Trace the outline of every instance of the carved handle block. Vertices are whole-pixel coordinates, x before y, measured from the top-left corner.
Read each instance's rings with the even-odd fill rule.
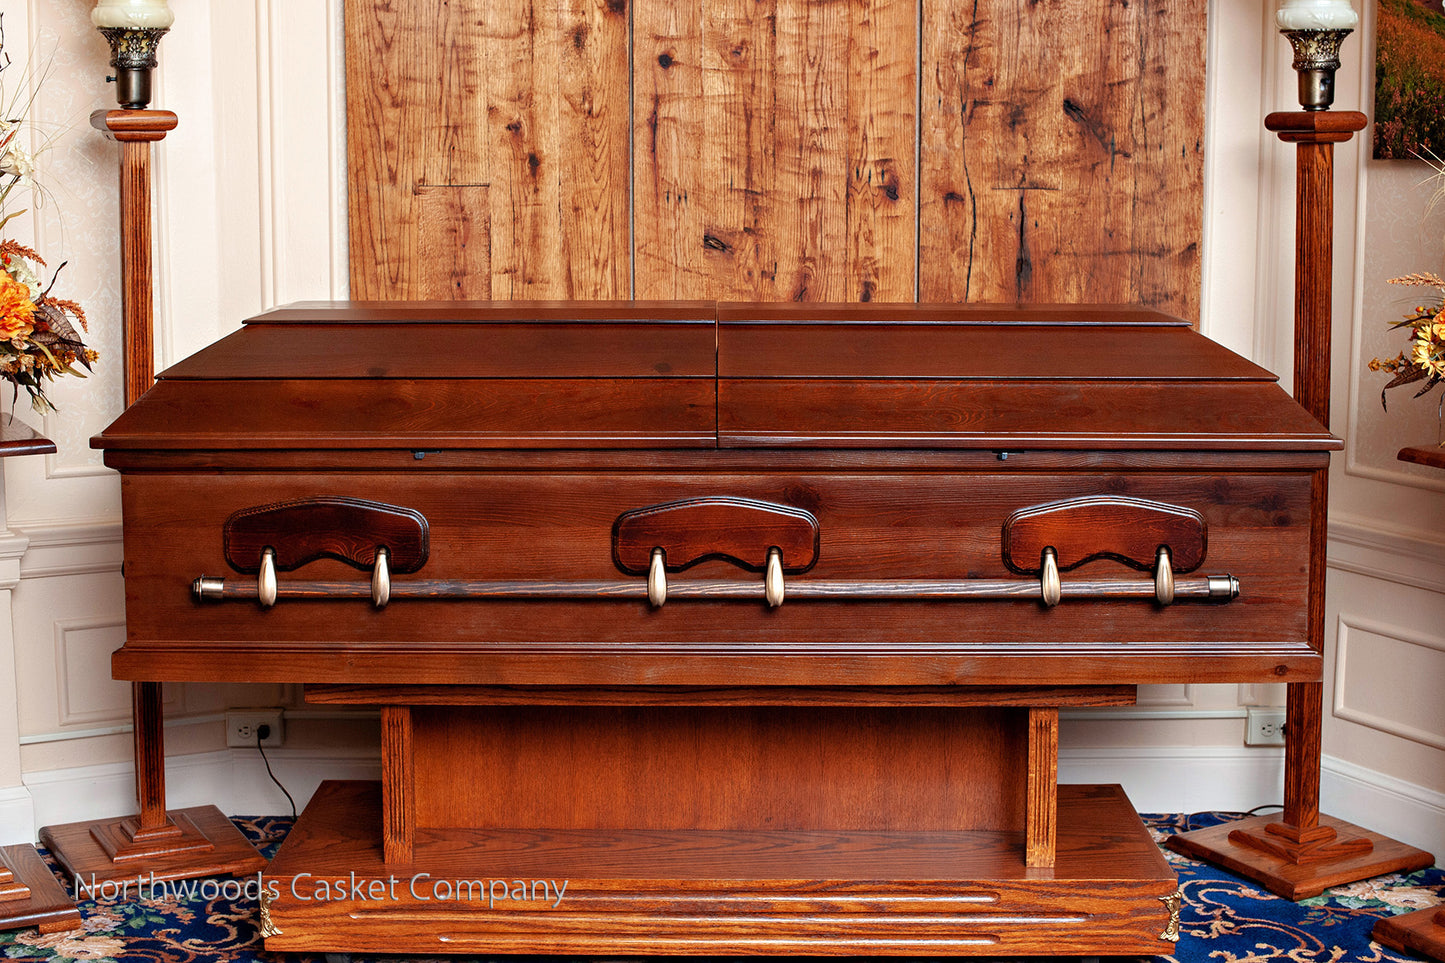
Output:
[[[1033,576],[1042,572],[1041,558],[1044,548],[1053,547],[1060,571],[1073,569],[1099,558],[1112,558],[1140,571],[1152,571],[1161,545],[1170,548],[1173,572],[1191,572],[1203,562],[1207,545],[1206,522],[1198,512],[1181,506],[1121,496],[1100,496],[1069,499],[1021,509],[1009,517],[1003,528],[1003,561],[1012,571]]]
[[[321,557],[333,557],[367,571],[374,567],[378,547],[388,549],[388,566],[392,573],[410,573],[421,569],[429,554],[429,529],[425,517],[412,509],[360,499],[324,496],[247,508],[233,514],[224,525],[224,549],[227,562],[237,571],[250,574],[260,570],[262,553],[267,547],[274,549],[276,569],[289,572]]]
[[[818,557],[819,527],[815,516],[802,509],[753,499],[721,496],[685,500],[642,508],[620,515],[613,527],[614,561],[619,569],[631,575],[647,574],[653,548],[665,550],[667,571],[679,571],[711,557],[726,559],[750,571],[763,572],[770,547],[781,549],[783,571],[790,574],[803,572],[812,567]]]

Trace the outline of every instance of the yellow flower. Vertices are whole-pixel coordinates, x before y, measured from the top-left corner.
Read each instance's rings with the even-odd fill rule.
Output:
[[[22,339],[29,336],[33,330],[33,317],[36,307],[29,295],[27,287],[13,278],[7,272],[0,271],[0,339]]]

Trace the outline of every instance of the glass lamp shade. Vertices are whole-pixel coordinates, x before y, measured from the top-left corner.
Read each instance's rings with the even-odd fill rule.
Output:
[[[175,17],[166,0],[98,0],[90,18],[97,28],[133,29],[166,29],[172,26]]]
[[[1358,26],[1359,17],[1350,0],[1281,0],[1276,12],[1276,22],[1280,30],[1352,30]]]

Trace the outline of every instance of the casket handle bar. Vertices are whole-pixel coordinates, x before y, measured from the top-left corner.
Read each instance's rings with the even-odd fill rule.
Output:
[[[413,599],[443,600],[460,599],[511,601],[534,600],[586,600],[629,599],[652,602],[680,599],[711,600],[764,600],[776,606],[782,599],[781,558],[770,591],[767,579],[760,588],[758,581],[735,579],[691,579],[659,584],[653,580],[494,581],[435,579],[411,579],[389,582],[384,600]],[[786,592],[788,601],[933,601],[1042,600],[1039,579],[963,579],[841,580],[802,579],[788,581]],[[1158,590],[1154,579],[1092,579],[1068,578],[1058,584],[1058,600],[1158,600]],[[276,599],[369,599],[379,605],[372,585],[365,582],[291,579],[277,582]],[[1227,574],[1174,580],[1174,602],[1228,602],[1240,596],[1240,580]],[[200,600],[262,600],[256,581],[203,576],[193,582],[193,594]]]
[[[279,599],[369,598],[378,610],[395,598],[529,600],[642,599],[659,608],[669,599],[757,599],[758,582],[740,579],[689,579],[670,585],[668,574],[717,557],[763,575],[762,597],[772,609],[781,606],[785,595],[784,576],[808,571],[818,559],[818,521],[804,509],[743,498],[713,497],[666,503],[622,514],[613,527],[613,558],[619,569],[646,580],[506,581],[415,579],[392,582],[392,574],[414,572],[426,559],[427,520],[411,509],[354,499],[322,498],[262,506],[236,513],[226,524],[227,559],[237,570],[257,572],[255,583],[203,576],[192,584],[199,599],[252,599],[269,608]],[[1027,578],[994,579],[790,580],[786,595],[795,600],[959,600],[1036,599],[1051,608],[1065,599],[1151,599],[1163,607],[1178,601],[1227,602],[1239,596],[1239,581],[1228,575],[1175,579],[1202,563],[1205,544],[1204,518],[1187,508],[1117,496],[1071,499],[1021,510],[1011,515],[1003,530],[1004,562]],[[278,579],[277,574],[326,555],[371,570],[371,582]],[[1152,574],[1152,579],[1062,579],[1061,573],[1105,556]],[[1031,550],[1038,566],[1018,564]],[[280,528],[317,522],[321,529]]]

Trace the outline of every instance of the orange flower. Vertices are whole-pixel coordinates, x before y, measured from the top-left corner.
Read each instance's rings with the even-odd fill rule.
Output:
[[[35,305],[30,298],[28,288],[13,278],[6,272],[0,271],[0,339],[23,339],[32,333]]]

